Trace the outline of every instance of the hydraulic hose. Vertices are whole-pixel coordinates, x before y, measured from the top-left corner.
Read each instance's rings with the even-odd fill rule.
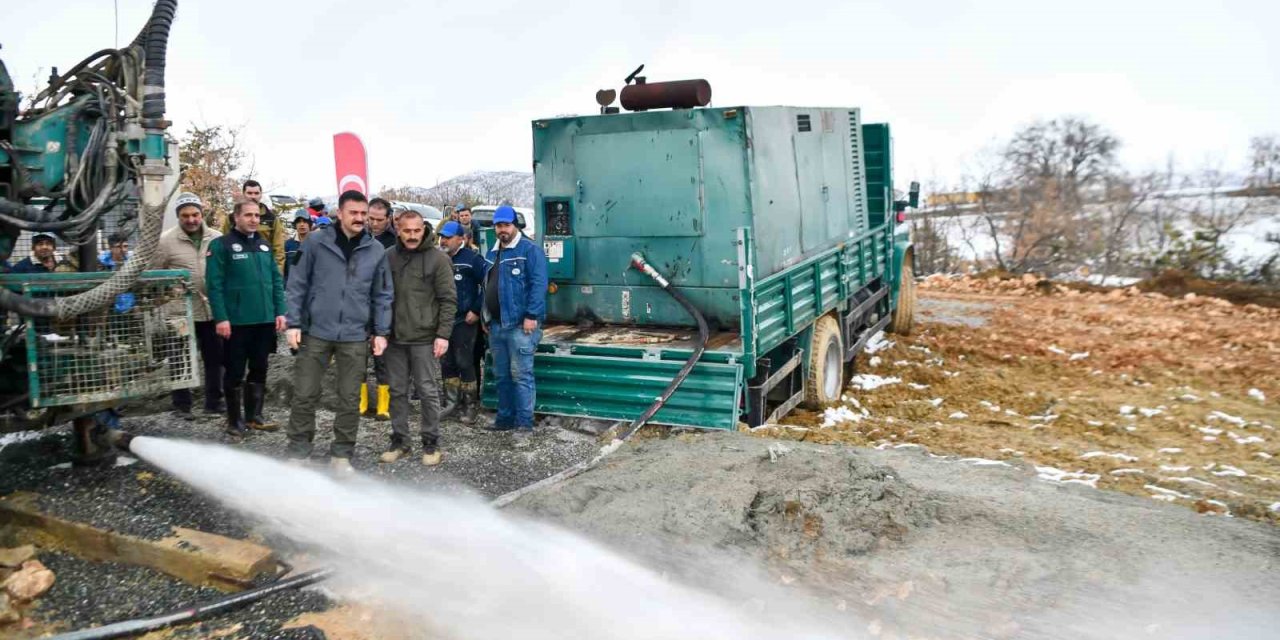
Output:
[[[165,91],[165,72],[167,49],[169,34],[177,9],[177,0],[158,0],[151,16],[145,28],[145,53],[142,116],[144,120],[163,120],[166,110]]]
[[[285,590],[305,587],[329,578],[333,573],[333,568],[320,568],[277,581],[271,584],[237,593],[206,604],[182,609],[158,616],[123,621],[89,629],[52,636],[51,640],[95,640],[135,635],[181,623],[190,623],[240,607]]]
[[[557,484],[589,470],[614,451],[653,417],[662,408],[691,372],[704,352],[710,337],[708,324],[696,307],[659,272],[645,261],[643,255],[637,252],[631,255],[631,267],[644,273],[658,283],[660,287],[675,299],[696,321],[699,333],[698,341],[692,353],[672,380],[654,402],[593,459],[579,463],[547,478],[500,496],[491,502],[492,506],[500,508],[533,491]]]

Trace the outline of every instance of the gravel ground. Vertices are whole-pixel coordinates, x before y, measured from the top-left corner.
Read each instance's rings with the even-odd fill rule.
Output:
[[[168,536],[173,525],[234,537],[260,540],[287,556],[295,549],[287,541],[260,535],[250,521],[185,486],[145,462],[122,456],[114,467],[74,468],[69,465],[70,426],[49,429],[43,437],[14,442],[0,449],[0,495],[20,490],[41,494],[41,506],[52,513],[102,528],[151,539]],[[558,420],[546,420],[529,436],[489,432],[448,419],[442,425],[443,463],[430,469],[419,464],[419,452],[390,466],[377,463],[377,457],[390,443],[390,423],[363,418],[353,465],[362,473],[394,483],[450,491],[474,491],[490,498],[540,480],[595,454],[600,446],[593,436],[562,429]],[[41,605],[41,620],[74,627],[164,611],[217,592],[198,589],[146,569],[83,562],[71,557],[43,552],[58,576],[58,584]],[[168,412],[168,398],[164,397],[123,406],[122,429],[141,435],[222,443],[271,456],[283,456],[286,441],[283,431],[253,434],[241,442],[233,442],[222,433],[225,417],[200,415],[191,421],[183,420]],[[328,601],[316,592],[293,592],[274,596],[246,610],[219,618],[216,626],[244,625],[233,637],[256,638],[310,638],[304,630],[277,631],[280,625],[302,612],[323,609]],[[266,410],[267,416],[283,425],[287,420],[292,358],[286,352],[273,357],[268,387],[273,387]],[[322,407],[317,416],[316,463],[328,450],[333,412]],[[208,637],[208,628],[194,628],[174,637]],[[418,416],[415,402],[409,422],[416,426]],[[93,593],[92,606],[82,603]],[[482,412],[481,421],[493,419]]]
[[[57,579],[50,591],[36,601],[37,605],[30,613],[36,622],[66,629],[80,629],[112,622],[167,613],[193,604],[216,600],[227,595],[214,589],[193,586],[150,569],[122,564],[89,562],[64,553],[43,551],[38,558],[55,573]],[[171,638],[207,638],[218,629],[238,628],[235,637],[260,638],[299,638],[307,636],[298,630],[280,631],[282,624],[303,613],[323,610],[329,606],[328,599],[316,590],[293,590],[272,595],[250,606],[204,622],[175,628]]]
[[[920,296],[917,301],[918,321],[969,327],[981,327],[988,324],[990,314],[999,306],[993,303],[983,302],[967,302],[930,296],[931,297]]]

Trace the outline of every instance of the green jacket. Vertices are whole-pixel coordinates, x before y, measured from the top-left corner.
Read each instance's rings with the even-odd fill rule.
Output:
[[[205,279],[213,322],[230,321],[232,325],[243,325],[273,323],[276,317],[287,315],[281,273],[276,267],[276,260],[269,244],[260,234],[255,233],[251,239],[237,230],[233,230],[210,243],[206,256]]]

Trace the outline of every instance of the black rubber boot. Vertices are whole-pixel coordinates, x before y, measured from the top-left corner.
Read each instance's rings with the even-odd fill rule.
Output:
[[[225,389],[226,409],[228,419],[225,431],[230,435],[238,438],[243,437],[249,434],[249,429],[247,428],[243,418],[241,398],[242,390],[240,387],[229,387]]]
[[[246,426],[252,429],[263,431],[276,431],[279,427],[276,423],[267,421],[262,412],[264,403],[265,387],[264,383],[247,383],[245,389],[245,406]]]

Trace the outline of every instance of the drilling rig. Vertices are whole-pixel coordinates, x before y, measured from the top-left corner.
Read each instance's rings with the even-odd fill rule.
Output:
[[[158,0],[147,22],[128,47],[99,50],[60,74],[55,67],[44,87],[22,107],[23,100],[0,56],[0,272],[0,412],[0,433],[51,426],[71,421],[74,425],[74,459],[85,464],[110,459],[109,421],[101,418],[124,400],[197,385],[199,376],[191,306],[190,275],[185,271],[148,271],[162,227],[164,213],[178,181],[166,117],[165,82],[166,51],[178,0]],[[98,261],[105,234],[129,239],[133,254],[108,270]],[[61,258],[49,246],[64,250]]]

